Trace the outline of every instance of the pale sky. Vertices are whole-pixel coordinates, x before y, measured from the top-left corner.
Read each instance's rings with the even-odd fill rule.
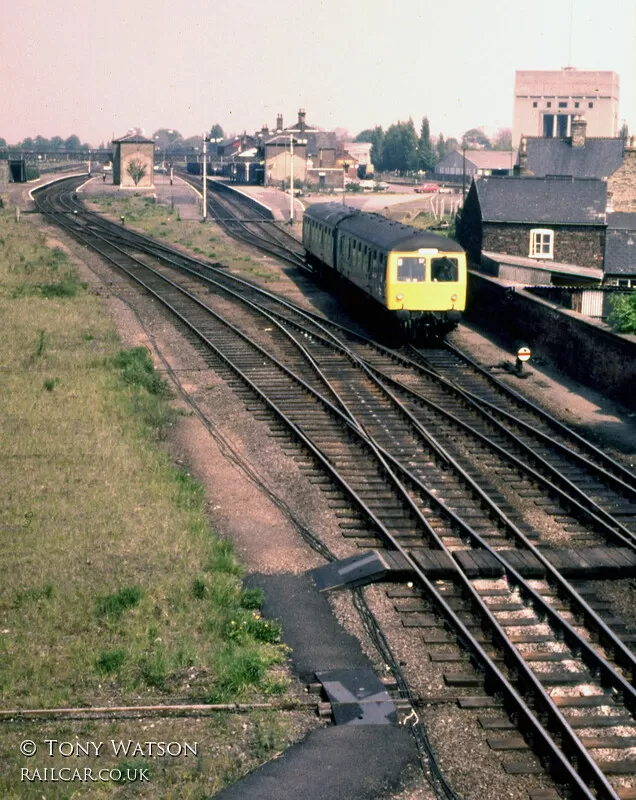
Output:
[[[184,137],[199,135],[217,122],[228,132],[256,131],[264,122],[273,128],[280,112],[286,125],[296,121],[299,107],[305,108],[308,122],[326,129],[345,128],[353,136],[368,127],[389,125],[412,117],[419,132],[422,116],[429,116],[432,133],[458,137],[470,127],[484,127],[488,133],[512,125],[514,72],[523,69],[557,69],[570,64],[580,69],[613,70],[621,77],[619,117],[636,134],[636,17],[634,0],[533,0],[524,3],[487,0],[304,0],[286,3],[239,0],[24,0],[4,3],[0,19],[0,135],[12,144],[26,137],[76,136],[93,146],[122,135],[131,127],[141,127],[148,136],[160,127],[177,129]]]

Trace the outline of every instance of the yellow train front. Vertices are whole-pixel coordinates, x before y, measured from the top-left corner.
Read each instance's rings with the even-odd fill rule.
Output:
[[[335,203],[317,203],[306,209],[303,222],[303,240],[307,264],[318,274],[336,273],[379,303],[398,320],[400,326],[409,337],[442,336],[456,326],[465,307],[467,274],[465,253],[461,246],[446,237],[389,220],[381,215],[366,213]]]

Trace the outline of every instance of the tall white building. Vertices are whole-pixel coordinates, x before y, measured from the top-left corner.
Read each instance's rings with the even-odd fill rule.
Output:
[[[619,77],[614,71],[586,71],[568,67],[560,70],[550,71],[517,71],[515,77],[515,90],[513,120],[513,147],[518,147],[521,136],[532,136],[565,138],[570,136],[572,119],[576,116],[583,116],[587,123],[587,137],[615,137],[618,131]]]

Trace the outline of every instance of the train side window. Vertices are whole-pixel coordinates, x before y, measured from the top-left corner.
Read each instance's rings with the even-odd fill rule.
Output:
[[[458,262],[457,258],[441,257],[431,259],[431,278],[432,282],[449,282],[458,280]]]

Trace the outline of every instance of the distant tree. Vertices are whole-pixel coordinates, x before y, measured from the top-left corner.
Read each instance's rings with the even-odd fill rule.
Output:
[[[64,149],[71,151],[77,151],[81,149],[81,143],[79,138],[75,135],[72,135],[66,139],[64,143]]]
[[[50,146],[50,140],[40,135],[35,136],[35,149],[39,152],[44,152],[51,149]]]
[[[481,129],[469,129],[464,134],[462,138],[462,146],[464,146],[468,149],[491,149],[491,144],[488,138]]]
[[[219,138],[223,139],[226,138],[223,129],[221,125],[217,123],[212,126],[209,134],[209,138]]]
[[[384,137],[383,158],[383,168],[387,170],[397,170],[401,173],[417,169],[418,161],[417,145],[418,141],[413,121],[409,119],[407,123],[399,122],[389,127]]]
[[[636,292],[633,291],[628,294],[621,294],[613,295],[610,299],[610,303],[612,307],[612,311],[608,318],[609,324],[618,332],[636,334]]]
[[[36,149],[36,143],[30,136],[21,141],[21,148],[25,150],[32,150]],[[42,137],[37,137],[40,138]]]
[[[366,129],[357,134],[353,141],[356,142],[371,143],[373,142],[374,130],[378,130],[377,129]]]
[[[442,133],[440,133],[436,144],[437,156],[437,160],[440,161],[445,158],[448,152],[447,144]]]
[[[629,136],[629,131],[628,126],[626,122],[624,122],[619,132],[618,136],[624,140],[627,140]]]
[[[140,159],[133,159],[128,163],[126,171],[132,179],[135,185],[138,185],[139,181],[146,175],[146,167]]]
[[[446,152],[447,154],[456,150],[460,149],[460,143],[455,137],[451,137],[446,140]]]
[[[49,146],[51,150],[55,151],[59,151],[64,149],[64,140],[58,136],[54,136],[50,141]]]
[[[187,138],[183,140],[182,145],[185,148],[191,149],[200,148],[202,145],[202,140],[200,136],[193,136]]]
[[[0,148],[6,149],[7,148],[7,144],[6,140],[2,137],[0,137]]]
[[[512,150],[512,131],[508,128],[503,128],[498,130],[494,137],[492,144],[492,148],[495,150],[506,151]]]
[[[428,117],[423,117],[420,134],[417,146],[417,159],[419,169],[426,171],[432,171],[437,160],[436,153],[431,140],[430,133],[430,127]]]
[[[151,138],[153,138],[156,144],[156,147],[164,151],[173,151],[183,141],[183,137],[179,132],[172,129],[159,129],[154,132]]]

